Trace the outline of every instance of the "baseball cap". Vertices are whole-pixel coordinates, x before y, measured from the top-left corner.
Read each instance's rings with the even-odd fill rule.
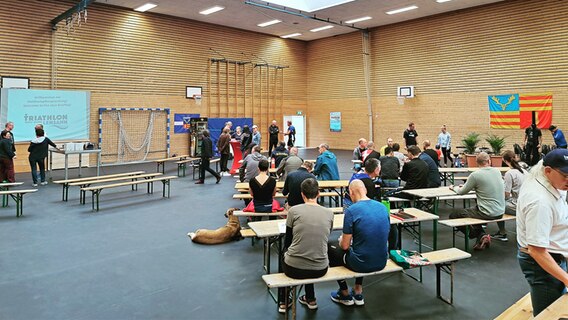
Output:
[[[543,161],[543,165],[546,166],[557,169],[563,172],[564,174],[568,174],[568,149],[555,149],[550,152],[544,157]]]

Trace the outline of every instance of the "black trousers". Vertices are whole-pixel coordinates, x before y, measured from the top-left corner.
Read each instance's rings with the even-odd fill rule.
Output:
[[[526,162],[529,166],[533,166],[534,165],[540,160],[540,156],[539,152],[538,147],[533,145],[534,144],[527,144],[525,147]]]
[[[230,152],[229,154],[221,154],[220,167],[221,169],[219,170],[226,172],[230,171],[229,170],[227,166],[228,161],[230,156]]]
[[[212,174],[212,175],[218,179],[220,178],[220,175],[216,172],[210,168],[210,158],[207,157],[207,158],[202,157],[201,159],[200,166],[200,171],[199,180],[203,181],[205,178],[205,171],[207,171]]]
[[[269,150],[268,157],[270,157],[272,153],[273,148],[277,148],[276,147],[278,144],[278,138],[276,137],[274,138],[270,137],[269,142]]]
[[[347,268],[352,269],[346,264],[345,257],[347,251],[342,249],[337,241],[328,243],[328,256],[330,267],[342,266],[346,266]],[[345,280],[338,280],[338,285],[339,283],[340,290],[347,290],[348,288],[347,284]],[[363,285],[363,277],[359,277],[355,279],[355,285]]]
[[[283,270],[286,275],[291,278],[298,279],[303,279],[318,278],[324,276],[327,272],[328,268],[321,270],[315,270],[299,269],[288,265],[283,261],[282,262]],[[305,287],[306,297],[307,301],[315,301],[315,295],[314,284],[306,284]],[[279,302],[283,304],[285,300],[285,288],[279,288]]]
[[[450,162],[451,167],[453,167],[453,158],[451,157],[451,153],[450,149],[442,147],[442,153],[444,157],[444,164],[448,165],[447,164],[447,160],[451,161]]]

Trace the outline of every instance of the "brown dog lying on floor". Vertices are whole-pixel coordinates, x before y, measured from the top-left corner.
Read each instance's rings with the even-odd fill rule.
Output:
[[[193,242],[204,244],[219,244],[228,242],[233,240],[237,240],[241,239],[240,230],[240,223],[238,217],[233,215],[233,211],[240,210],[236,208],[230,208],[225,214],[229,219],[226,225],[215,230],[199,229],[194,233],[191,232],[187,234]]]

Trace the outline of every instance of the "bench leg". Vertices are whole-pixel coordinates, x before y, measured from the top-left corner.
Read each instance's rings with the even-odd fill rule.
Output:
[[[10,194],[11,198],[12,197],[16,204],[16,217],[24,216],[23,215],[23,194]]]
[[[437,249],[437,220],[433,220],[433,250],[436,251]]]
[[[438,264],[436,266],[436,294],[438,298],[447,303],[451,305],[453,304],[454,282],[454,266],[455,262],[450,262],[452,263]],[[450,275],[450,295],[449,299],[441,295],[441,271]]]
[[[470,227],[471,226],[467,225],[465,227],[465,251],[468,252],[469,252],[469,241]]]
[[[98,189],[100,190],[92,190],[92,211],[99,211],[99,196],[102,189]]]
[[[64,182],[63,187],[62,201],[68,201],[68,194],[69,186],[66,182],[65,184]]]

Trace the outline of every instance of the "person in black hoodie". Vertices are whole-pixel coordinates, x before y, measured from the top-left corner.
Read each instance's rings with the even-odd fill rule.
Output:
[[[0,182],[15,182],[15,175],[14,168],[13,159],[15,155],[14,148],[10,131],[5,130],[0,133]]]
[[[243,127],[243,131],[241,137],[241,151],[244,152],[247,150],[252,142],[252,138],[250,129],[248,125],[244,125]],[[243,159],[246,155],[243,154]]]
[[[209,172],[217,179],[216,183],[218,184],[221,180],[221,176],[216,172],[210,168],[210,159],[213,155],[213,149],[212,142],[210,136],[209,130],[202,130],[201,156],[200,163],[200,168],[199,166],[200,171],[199,180],[194,184],[203,184],[205,177],[205,171]]]
[[[51,146],[57,149],[57,146],[50,139],[46,137],[43,129],[35,128],[36,138],[31,141],[28,148],[29,156],[29,161],[31,168],[31,172],[33,181],[32,186],[37,186],[38,182],[37,167],[39,167],[40,175],[41,185],[47,185],[47,181],[45,181],[45,160],[48,154],[48,147]]]

